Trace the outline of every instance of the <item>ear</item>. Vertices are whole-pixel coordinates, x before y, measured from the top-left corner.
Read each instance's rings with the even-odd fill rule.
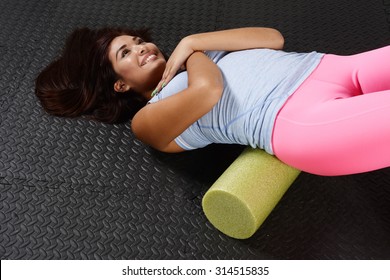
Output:
[[[122,93],[127,91],[130,90],[130,86],[126,84],[120,79],[118,80],[114,83],[114,90],[119,93]]]

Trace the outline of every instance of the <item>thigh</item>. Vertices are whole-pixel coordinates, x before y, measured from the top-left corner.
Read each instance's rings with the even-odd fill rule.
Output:
[[[346,97],[339,97],[343,94],[342,86],[322,81],[309,79],[301,86],[287,102],[277,116],[273,136],[273,148],[276,156],[288,164],[306,172],[322,175],[344,175],[369,171],[390,166],[390,91],[386,90],[368,94]]]
[[[317,70],[312,74],[312,79],[328,82],[339,85],[344,88],[343,93],[349,96],[376,92],[390,89],[390,46],[381,48],[349,56],[329,55],[325,55]]]

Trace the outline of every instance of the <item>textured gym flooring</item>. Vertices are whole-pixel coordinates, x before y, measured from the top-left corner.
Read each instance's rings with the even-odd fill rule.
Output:
[[[67,34],[77,27],[94,27],[115,26],[148,27],[152,28],[154,41],[169,54],[182,37],[192,33],[247,26],[268,26],[277,28],[284,34],[288,51],[317,51],[329,53],[350,54],[383,46],[389,43],[390,29],[390,0],[295,0],[243,0],[239,1],[173,0],[142,1],[124,0],[0,0],[0,259],[390,259],[390,168],[353,176],[325,177],[302,173],[254,236],[246,240],[236,240],[223,235],[208,222],[201,208],[201,200],[205,192],[239,154],[244,147],[232,145],[213,145],[201,150],[175,155],[159,153],[137,141],[130,130],[129,124],[107,125],[81,119],[74,120],[53,117],[44,113],[34,96],[34,80],[40,70],[59,54]]]

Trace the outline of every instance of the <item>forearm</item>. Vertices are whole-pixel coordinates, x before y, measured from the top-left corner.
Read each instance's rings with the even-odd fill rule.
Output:
[[[245,28],[241,28],[203,33],[189,35],[182,40],[184,44],[187,44],[195,51],[217,50],[234,51],[246,49],[261,48],[282,49],[284,44],[284,38],[278,30],[272,28],[258,27],[249,27]]]
[[[197,51],[209,51],[213,50],[226,51],[235,51],[249,49],[259,48],[282,49],[284,45],[284,38],[278,30],[272,28],[258,27],[249,27],[245,28],[241,28],[196,34],[190,35],[182,39],[176,47],[168,61],[161,80],[154,91],[157,92],[172,79],[179,69],[191,54]]]

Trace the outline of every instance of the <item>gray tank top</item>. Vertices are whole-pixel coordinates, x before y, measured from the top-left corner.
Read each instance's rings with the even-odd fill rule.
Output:
[[[200,148],[212,143],[237,144],[247,145],[263,149],[273,155],[272,144],[272,135],[275,121],[277,114],[289,97],[313,71],[321,61],[323,54],[315,52],[307,53],[297,53],[266,49],[254,49],[234,52],[211,51],[205,52],[218,66],[223,76],[224,84],[224,89],[221,99],[209,112],[189,127],[179,136],[175,140],[178,145],[187,150]],[[156,96],[149,101],[152,103],[177,93],[189,86],[187,72],[185,71],[180,73]]]

